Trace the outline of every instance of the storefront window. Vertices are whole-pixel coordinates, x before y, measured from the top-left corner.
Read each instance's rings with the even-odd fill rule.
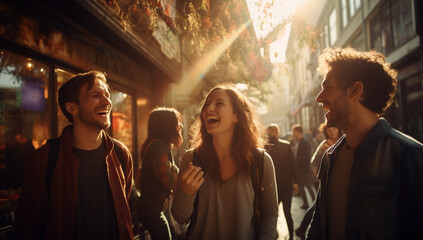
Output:
[[[132,96],[126,93],[114,90],[111,91],[111,97],[113,105],[112,116],[112,133],[113,137],[122,142],[126,145],[131,152],[133,152],[133,137],[132,132],[133,126],[132,121],[133,117],[132,112]]]
[[[13,200],[19,195],[10,192],[20,188],[22,183],[22,177],[23,167],[27,161],[31,161],[30,155],[36,149],[43,145],[51,135],[49,131],[50,127],[49,117],[50,112],[48,108],[48,85],[49,69],[48,65],[43,64],[32,59],[17,55],[0,49],[0,190],[0,198],[9,200],[8,204],[13,206]]]
[[[71,71],[67,71],[60,68],[56,68],[55,70],[55,74],[57,79],[57,90],[68,80],[74,76],[76,74],[69,72]],[[58,135],[60,136],[62,132],[63,128],[70,124],[70,123],[62,112],[57,102],[57,107],[58,123],[57,128],[58,126]]]

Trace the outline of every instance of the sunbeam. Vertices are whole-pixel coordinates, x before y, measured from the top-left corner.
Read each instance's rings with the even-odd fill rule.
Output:
[[[213,65],[222,55],[233,43],[247,27],[251,22],[250,20],[244,23],[234,31],[225,39],[219,44],[206,54],[195,62],[191,70],[187,72],[185,76],[183,76],[184,81],[191,84],[186,85],[190,89],[186,89],[186,93],[191,93],[204,77],[212,67]]]

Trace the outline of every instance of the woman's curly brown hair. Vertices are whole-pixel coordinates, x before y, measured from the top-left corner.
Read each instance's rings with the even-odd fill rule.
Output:
[[[224,90],[229,97],[233,106],[234,113],[237,114],[239,121],[235,125],[232,146],[232,155],[237,162],[238,168],[248,176],[253,156],[252,153],[252,149],[258,147],[263,148],[265,141],[263,137],[264,135],[264,128],[256,114],[254,105],[250,102],[246,96],[238,90],[234,84],[228,83],[224,83],[212,88],[202,103],[200,114],[190,129],[191,141],[191,147],[198,150],[199,156],[205,159],[208,164],[208,170],[215,179],[220,179],[220,172],[219,161],[217,161],[217,156],[212,143],[212,136],[207,132],[202,114],[206,102],[211,93],[216,90]]]
[[[391,104],[395,95],[397,86],[397,74],[396,70],[392,69],[389,63],[386,63],[384,55],[375,51],[360,52],[350,47],[346,48],[326,48],[319,57],[319,66],[318,71],[322,76],[326,76],[330,71],[341,84],[345,91],[354,84],[354,82],[359,81],[363,83],[363,93],[361,103],[362,105],[370,110],[382,115]]]

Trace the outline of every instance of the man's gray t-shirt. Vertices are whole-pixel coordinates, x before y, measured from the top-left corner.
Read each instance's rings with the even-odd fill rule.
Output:
[[[78,178],[78,196],[75,223],[75,239],[118,239],[117,220],[112,196],[106,168],[105,153],[105,146],[103,142],[98,149],[90,150],[84,150],[73,148],[72,150],[75,156],[79,159]]]

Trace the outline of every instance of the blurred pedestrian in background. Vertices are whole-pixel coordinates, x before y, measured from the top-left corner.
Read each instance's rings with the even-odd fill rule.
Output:
[[[311,146],[307,139],[304,138],[303,133],[303,129],[301,125],[297,124],[292,127],[293,138],[296,140],[296,144],[294,146],[294,152],[296,160],[295,159],[296,177],[296,181],[298,185],[299,191],[299,195],[302,197],[303,201],[302,209],[308,209],[309,206],[305,189],[307,189],[311,196],[313,202],[315,198],[315,194],[314,190],[313,179],[310,168],[311,150]]]
[[[138,184],[141,194],[138,206],[138,217],[143,225],[147,228],[153,240],[161,240],[172,239],[172,232],[164,212],[168,206],[177,180],[178,169],[174,161],[172,153],[172,148],[177,148],[181,145],[183,140],[182,135],[183,124],[182,123],[182,115],[176,110],[172,108],[158,107],[153,110],[150,114],[148,122],[148,134],[147,138],[141,147],[141,154],[142,164],[139,178],[137,175]]]
[[[309,142],[311,146],[311,152],[314,153],[317,148],[319,144],[319,142],[316,137],[317,136],[317,132],[315,128],[309,128],[305,134],[304,136]]]
[[[277,124],[271,123],[267,129],[267,132],[269,140],[267,146],[266,144],[266,149],[273,161],[275,169],[277,186],[278,194],[278,203],[282,203],[285,218],[287,223],[289,234],[289,240],[294,239],[293,233],[294,231],[293,221],[291,211],[291,206],[293,193],[294,173],[294,164],[295,158],[290,143],[286,141],[279,138],[280,132],[279,128]]]
[[[212,89],[207,96],[202,106],[200,115],[192,127],[192,150],[185,154],[182,161],[172,211],[174,218],[180,223],[190,222],[187,239],[219,240],[246,239],[267,239],[271,240],[275,238],[278,213],[276,181],[273,164],[269,155],[258,148],[264,146],[261,123],[259,123],[252,104],[233,84],[222,84]]]
[[[315,182],[317,182],[316,189],[318,188],[318,179],[317,177],[318,171],[320,167],[323,154],[324,154],[329,147],[336,143],[337,140],[341,137],[343,133],[342,130],[336,127],[327,127],[326,123],[323,123],[320,127],[320,128],[323,133],[326,139],[322,141],[314,153],[311,159],[311,171],[312,171]]]
[[[320,143],[313,156],[311,160],[311,169],[313,174],[315,187],[318,189],[319,181],[317,177],[317,173],[320,167],[322,157],[325,151],[331,146],[342,136],[342,132],[339,128],[333,127],[328,128],[324,122],[320,127],[321,131],[323,132],[326,139]],[[304,216],[300,226],[295,231],[296,235],[302,239],[305,239],[305,234],[309,225],[311,221],[314,210],[314,202],[313,205],[309,208]]]

